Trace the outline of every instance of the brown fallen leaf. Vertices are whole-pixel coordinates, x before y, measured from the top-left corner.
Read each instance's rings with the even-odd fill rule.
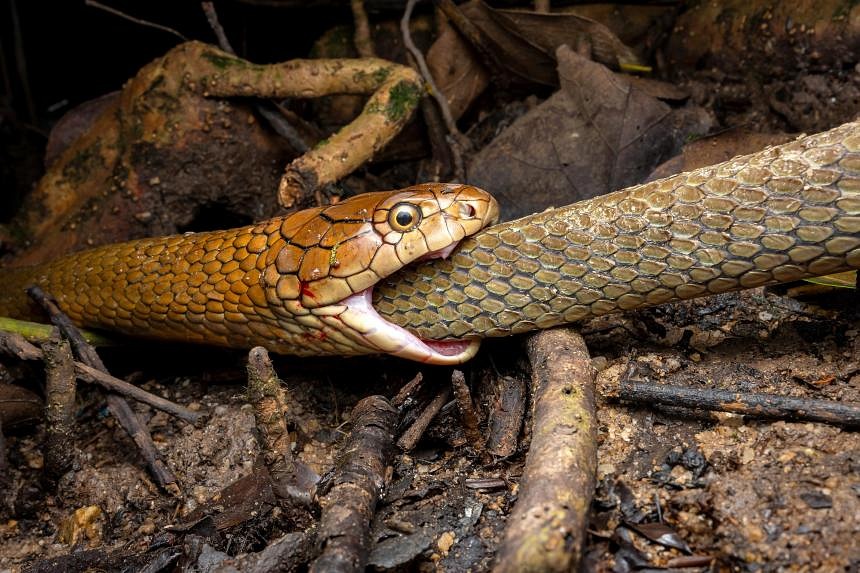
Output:
[[[521,117],[474,157],[468,168],[468,182],[492,190],[502,204],[502,217],[507,219],[592,197],[642,181],[657,164],[674,154],[690,135],[706,133],[710,125],[710,118],[699,108],[683,108],[675,110],[637,87],[626,76],[614,73],[604,66],[583,57],[564,45],[557,53],[561,90]]]
[[[558,86],[556,51],[561,45],[579,46],[583,44],[589,46],[594,60],[614,69],[619,69],[625,66],[641,66],[635,53],[604,25],[594,20],[572,13],[541,13],[517,10],[495,10],[479,0],[473,0],[458,7],[463,16],[480,30],[495,62],[516,84]],[[460,117],[483,91],[491,80],[477,53],[462,36],[449,26],[440,35],[428,52],[428,65],[440,91],[445,94],[455,118]]]

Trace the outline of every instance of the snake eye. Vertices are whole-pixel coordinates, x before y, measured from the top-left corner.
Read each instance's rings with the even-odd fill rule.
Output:
[[[406,203],[401,203],[394,206],[389,213],[388,222],[392,229],[399,232],[407,232],[416,226],[421,221],[421,212],[416,206]]]

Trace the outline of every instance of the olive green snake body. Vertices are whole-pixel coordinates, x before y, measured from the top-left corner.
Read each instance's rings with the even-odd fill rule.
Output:
[[[408,268],[386,280],[375,290],[374,304],[383,317],[426,338],[495,337],[544,328],[644,306],[813,277],[860,267],[860,122],[853,122],[746,156],[491,227],[466,240],[451,258]]]
[[[498,212],[494,201],[472,186],[428,185],[398,192],[357,197],[335,206],[310,210],[241,229],[143,240],[84,251],[41,266],[3,271],[0,281],[0,315],[31,316],[22,288],[37,282],[55,295],[63,308],[81,324],[149,336],[241,347],[260,344],[278,352],[301,354],[355,354],[383,352],[435,364],[459,363],[474,356],[480,338],[508,335],[671,301],[806,278],[860,267],[860,123],[853,122],[778,147],[487,228]],[[399,208],[415,216],[401,220]],[[445,256],[404,267],[422,258]]]

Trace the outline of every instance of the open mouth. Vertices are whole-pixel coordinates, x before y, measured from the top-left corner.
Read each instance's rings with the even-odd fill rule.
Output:
[[[446,365],[460,364],[475,356],[481,341],[477,339],[451,340],[438,340],[422,339],[405,329],[382,318],[372,304],[373,286],[348,297],[339,303],[346,308],[338,315],[339,319],[357,333],[357,338],[363,343],[376,348],[381,352],[429,364]],[[418,261],[448,257],[458,245],[454,244],[420,257]]]
[[[472,358],[477,352],[480,343],[478,339],[456,340],[435,340],[421,339],[403,328],[387,321],[380,316],[372,305],[372,286],[345,299],[342,303],[347,309],[338,316],[342,321],[360,333],[363,341],[385,353],[429,364],[447,365],[460,364]]]

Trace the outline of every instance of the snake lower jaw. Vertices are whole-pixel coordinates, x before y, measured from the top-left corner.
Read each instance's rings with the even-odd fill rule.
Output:
[[[357,342],[376,351],[432,365],[455,365],[464,363],[476,355],[480,345],[480,339],[448,340],[439,341],[421,339],[403,328],[385,320],[377,312],[372,304],[372,287],[348,297],[339,303],[347,308],[337,317],[353,331]]]

